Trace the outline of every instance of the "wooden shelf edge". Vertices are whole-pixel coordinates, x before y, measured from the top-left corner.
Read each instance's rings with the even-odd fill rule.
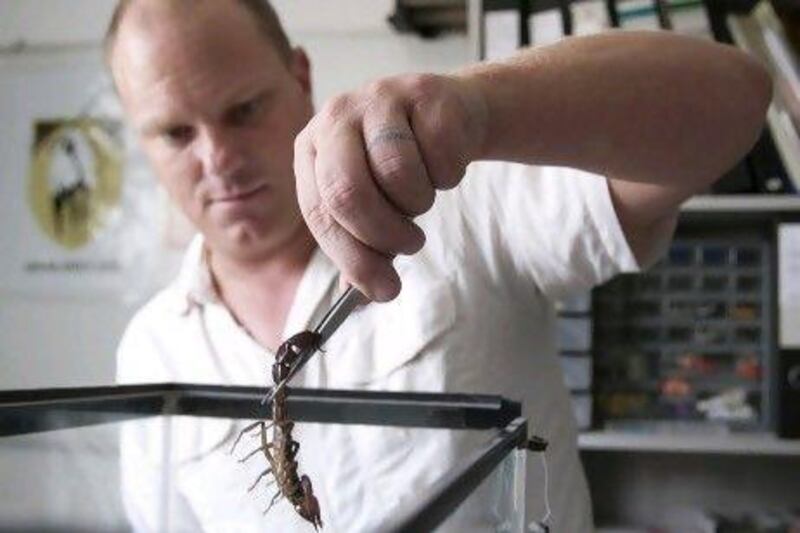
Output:
[[[744,194],[740,195],[706,195],[696,196],[684,203],[681,207],[682,212],[764,212],[800,212],[800,195],[791,194],[783,195],[753,194]]]
[[[578,440],[580,450],[585,452],[596,451],[615,451],[687,454],[710,454],[764,456],[793,456],[800,457],[800,440],[792,440],[780,439],[773,434],[763,433],[708,435],[642,434],[606,431],[581,433]]]

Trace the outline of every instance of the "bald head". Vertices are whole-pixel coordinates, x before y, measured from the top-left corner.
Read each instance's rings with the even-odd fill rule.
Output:
[[[135,16],[143,23],[155,23],[155,18],[174,16],[183,17],[202,10],[203,4],[214,3],[229,4],[230,8],[243,9],[261,33],[269,42],[284,62],[289,62],[292,54],[291,45],[277,15],[268,0],[118,0],[104,38],[104,49],[107,62],[111,64],[112,54],[120,28],[129,11],[135,11]]]
[[[303,224],[297,203],[293,169],[293,141],[313,115],[309,62],[301,48],[290,50],[288,62],[273,40],[265,38],[264,28],[240,0],[122,0],[109,34],[109,65],[124,113],[155,173],[171,197],[203,235],[215,253],[248,261],[269,256],[300,232]]]

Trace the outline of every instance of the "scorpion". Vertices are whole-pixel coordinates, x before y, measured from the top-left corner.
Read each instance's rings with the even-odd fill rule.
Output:
[[[232,454],[243,435],[256,428],[260,428],[261,445],[238,461],[243,463],[261,451],[270,466],[260,474],[247,491],[252,491],[265,476],[272,473],[273,479],[266,485],[277,484],[277,490],[264,514],[270,511],[283,496],[289,501],[299,515],[314,526],[315,531],[322,527],[319,503],[314,495],[311,481],[307,475],[299,475],[298,470],[297,454],[300,445],[292,436],[294,423],[288,416],[286,402],[288,392],[286,387],[277,390],[273,398],[272,409],[272,422],[268,424],[260,420],[242,429],[232,447]],[[321,337],[318,333],[304,331],[291,337],[279,347],[272,368],[272,378],[276,387],[286,380],[299,355],[309,349],[318,349]],[[272,440],[268,440],[268,429],[272,429]]]

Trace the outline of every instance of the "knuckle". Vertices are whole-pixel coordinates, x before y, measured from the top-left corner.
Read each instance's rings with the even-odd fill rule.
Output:
[[[455,188],[460,181],[453,176],[448,176],[440,181],[439,190],[449,190]]]
[[[448,190],[456,187],[460,182],[462,175],[458,170],[452,170],[448,172],[443,172],[441,176],[437,187],[441,190]]]
[[[319,192],[325,203],[332,212],[337,213],[347,213],[359,208],[363,196],[359,187],[350,181],[342,179],[335,179],[330,181],[328,185],[321,186]]]
[[[405,80],[409,75],[394,75],[373,80],[364,85],[363,88],[364,93],[373,97],[384,97],[404,93],[404,88]]]
[[[336,224],[331,216],[326,213],[323,206],[317,205],[306,213],[306,221],[311,232],[317,242],[331,258],[337,257],[337,249],[335,244],[334,233]]]
[[[363,284],[368,285],[374,277],[374,268],[369,263],[368,259],[362,254],[357,254],[350,258],[349,264],[347,265],[348,277],[354,281]]]
[[[393,85],[392,79],[383,78],[375,80],[369,82],[365,85],[363,90],[367,95],[375,97],[381,97],[392,91]]]
[[[324,241],[333,229],[334,225],[332,218],[327,213],[324,206],[318,202],[306,208],[303,212],[307,223],[312,232],[320,241]]]
[[[442,161],[438,166],[439,171],[434,174],[433,179],[435,187],[440,190],[445,190],[454,188],[459,184],[466,170],[466,164],[458,158],[453,157],[448,161]]]
[[[361,287],[373,300],[377,295],[376,289],[383,284],[385,279],[391,275],[390,272],[392,268],[388,260],[374,258],[364,254],[353,258],[354,260],[350,266],[348,273],[348,278],[355,282],[356,285]]]
[[[340,121],[349,115],[352,111],[353,106],[352,97],[348,94],[343,94],[331,98],[325,103],[321,112],[321,116],[336,122]]]
[[[295,154],[302,154],[309,143],[309,128],[305,128],[296,135],[294,142],[294,148]]]
[[[361,102],[365,116],[375,114],[381,118],[388,110],[401,110],[407,97],[395,78],[385,78],[370,82],[361,90],[360,94],[361,98]]]
[[[417,176],[408,165],[405,159],[399,154],[394,153],[383,157],[375,161],[374,166],[375,177],[388,197],[398,202],[402,207],[406,215],[418,216],[424,213],[430,209],[434,201],[434,191],[425,175],[420,171]]]
[[[390,152],[373,157],[373,169],[377,177],[383,182],[393,185],[397,183],[402,183],[407,173],[407,164],[401,154],[396,152]]]
[[[440,81],[439,76],[427,73],[422,73],[418,74],[411,74],[406,77],[405,81],[408,89],[416,101],[428,101],[434,98],[440,89]]]
[[[425,213],[433,207],[435,200],[435,193],[433,189],[427,186],[424,191],[418,196],[417,200],[418,204],[415,210],[410,213],[411,215],[416,216],[420,215]]]

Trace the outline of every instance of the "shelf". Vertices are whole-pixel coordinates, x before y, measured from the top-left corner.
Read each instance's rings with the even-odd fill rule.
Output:
[[[719,195],[697,196],[690,199],[681,206],[681,212],[751,212],[755,213],[762,212],[800,212],[800,195],[743,194],[741,195]]]
[[[798,155],[800,147],[800,137],[793,123],[785,99],[777,85],[783,86],[784,83],[796,86],[797,80],[792,78],[795,74],[792,70],[790,62],[794,60],[792,52],[787,47],[781,24],[770,5],[757,6],[750,15],[728,15],[727,21],[733,40],[738,47],[760,59],[763,65],[770,69],[772,77],[776,82],[776,88],[773,93],[773,98],[767,114],[767,124],[786,170],[796,187],[800,188],[800,159]]]
[[[693,454],[743,455],[758,456],[793,456],[800,457],[800,440],[787,440],[779,439],[772,434],[763,433],[741,434],[690,435],[670,434],[643,434],[600,431],[579,434],[579,447],[581,451],[635,452]]]

